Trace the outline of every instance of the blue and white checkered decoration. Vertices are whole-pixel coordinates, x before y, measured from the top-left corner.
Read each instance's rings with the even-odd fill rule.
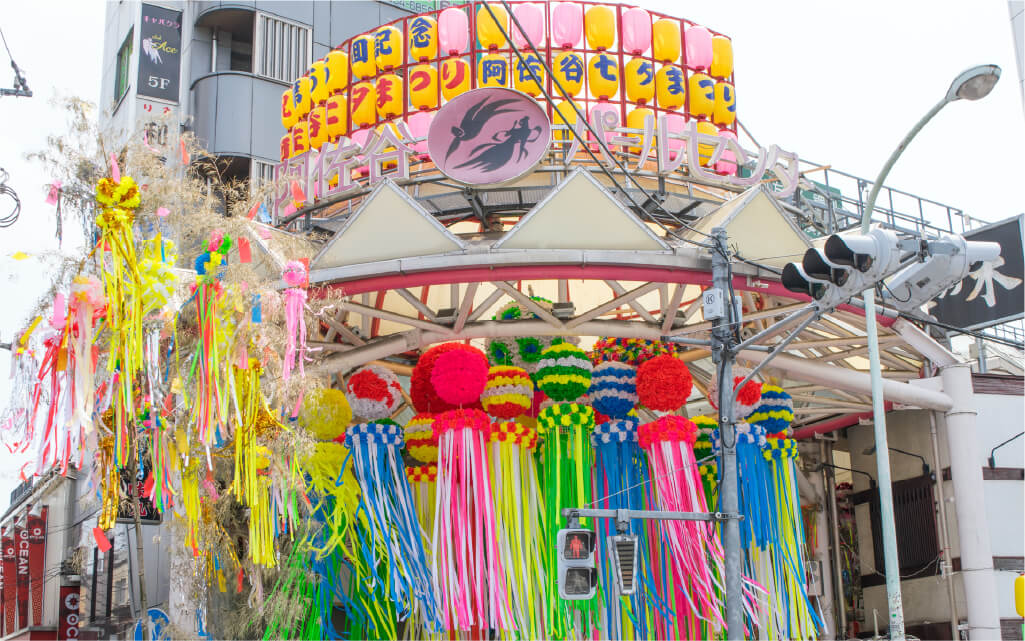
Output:
[[[638,397],[636,389],[636,370],[633,366],[615,361],[604,361],[595,367],[592,373],[590,387],[588,392],[592,405],[595,410],[612,418],[621,418],[626,416],[638,402]]]

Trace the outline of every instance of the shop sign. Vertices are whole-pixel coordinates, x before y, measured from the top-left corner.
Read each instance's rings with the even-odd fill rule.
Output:
[[[29,515],[28,520],[29,566],[30,588],[32,609],[32,625],[42,625],[43,590],[45,579],[45,554],[48,507],[44,506],[39,515]]]
[[[4,586],[4,625],[6,634],[13,633],[16,629],[17,591],[17,560],[15,539],[5,531],[2,538],[2,554],[3,574],[5,579]]]
[[[140,30],[141,53],[139,57],[137,95],[178,103],[179,98],[181,55],[181,24],[182,12],[142,3]]]
[[[927,311],[941,322],[965,329],[979,329],[1023,318],[1025,314],[1025,262],[1023,258],[1023,239],[1025,235],[1025,214],[964,233],[965,240],[992,242],[999,244],[1001,248],[1000,256],[994,261],[972,265],[968,274],[962,281],[927,304]]]
[[[30,598],[29,589],[29,544],[28,531],[24,521],[19,520],[15,527],[15,539],[17,547],[17,571],[18,625],[19,629],[28,627],[28,606]]]
[[[645,118],[642,128],[621,128],[618,115],[610,111],[594,119],[592,125],[609,147],[626,146],[636,150],[637,158],[623,163],[627,172],[636,172],[655,157],[659,176],[669,175],[686,167],[689,176],[709,184],[745,189],[758,184],[768,176],[775,182],[770,193],[777,199],[790,198],[798,187],[800,169],[797,155],[775,146],[746,151],[732,136],[700,132],[696,121],[678,123],[663,116]],[[409,178],[410,159],[423,144],[413,138],[405,122],[395,121],[393,126],[382,126],[361,144],[347,137],[323,144],[319,150],[310,150],[278,163],[274,169],[275,188],[273,206],[275,218],[286,216],[319,199],[342,196],[364,188],[372,188],[385,178],[401,181]],[[571,125],[578,135],[571,136],[565,151],[555,148],[556,157],[564,159],[561,168],[570,169],[582,147],[580,140],[590,136],[585,123]],[[445,154],[456,136],[449,130],[447,134],[432,121],[427,141],[427,149],[445,149],[437,153]],[[595,153],[600,162],[613,173],[621,171],[614,159],[602,149]],[[733,174],[716,173],[712,168],[723,163],[744,166],[750,170]],[[494,138],[500,125],[496,121],[491,140],[484,142],[478,132],[473,134],[479,145],[502,143]],[[351,177],[354,171],[366,176],[366,181],[357,182]],[[443,136],[448,145],[432,141],[431,135]],[[297,187],[306,200],[296,200]],[[481,178],[466,175],[470,182]],[[441,119],[444,107],[434,118]],[[507,133],[512,127],[503,124]],[[477,184],[454,178],[466,184]]]
[[[515,180],[532,170],[548,151],[551,141],[551,126],[547,115],[537,102],[522,93],[502,88],[481,88],[459,95],[447,103],[435,114],[428,131],[427,142],[430,156],[440,171],[451,179],[473,186],[497,185]]]
[[[58,641],[62,641],[79,639],[79,616],[80,587],[76,585],[61,585],[60,590],[60,597],[57,636]]]

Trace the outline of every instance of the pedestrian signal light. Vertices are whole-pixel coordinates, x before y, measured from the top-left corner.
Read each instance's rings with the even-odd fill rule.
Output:
[[[558,580],[560,597],[567,600],[588,600],[595,596],[598,576],[595,559],[596,534],[590,529],[568,528],[559,531],[557,535],[558,565]]]

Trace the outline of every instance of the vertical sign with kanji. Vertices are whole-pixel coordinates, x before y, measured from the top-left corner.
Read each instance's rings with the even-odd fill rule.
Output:
[[[16,585],[17,569],[17,562],[15,541],[13,534],[4,529],[2,536],[2,556],[3,572],[5,579],[4,602],[4,619],[5,631],[8,635],[16,630],[15,624],[17,597]]]
[[[181,56],[181,24],[182,12],[146,4],[142,4],[140,27],[140,50],[138,70],[138,95],[177,103],[179,99]]]
[[[30,598],[29,589],[29,545],[28,532],[25,521],[27,514],[16,521],[15,530],[15,537],[17,549],[17,573],[18,629],[23,629],[29,627],[28,612],[28,606]]]
[[[32,625],[42,625],[43,590],[45,579],[45,550],[48,507],[43,506],[40,515],[30,515],[28,519],[29,559],[29,567],[32,621]]]

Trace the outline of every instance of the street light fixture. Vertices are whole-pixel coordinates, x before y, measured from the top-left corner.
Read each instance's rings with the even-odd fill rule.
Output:
[[[921,455],[891,446],[888,450],[895,452],[918,458],[922,461],[923,476],[931,476],[931,469],[925,458]],[[867,456],[872,455],[876,452],[876,445],[873,445],[863,450],[863,454]]]
[[[876,318],[874,287],[863,291],[871,382],[875,444],[880,448],[876,458],[879,493],[887,600],[889,607],[889,622],[890,638],[895,641],[904,641],[905,637],[893,504],[883,391]],[[921,118],[905,136],[887,160],[873,184],[862,216],[861,234],[869,234],[872,215],[879,192],[892,167],[916,135],[944,106],[959,99],[976,100],[988,94],[999,79],[1001,69],[995,65],[982,65],[965,71],[955,78],[945,96]]]

